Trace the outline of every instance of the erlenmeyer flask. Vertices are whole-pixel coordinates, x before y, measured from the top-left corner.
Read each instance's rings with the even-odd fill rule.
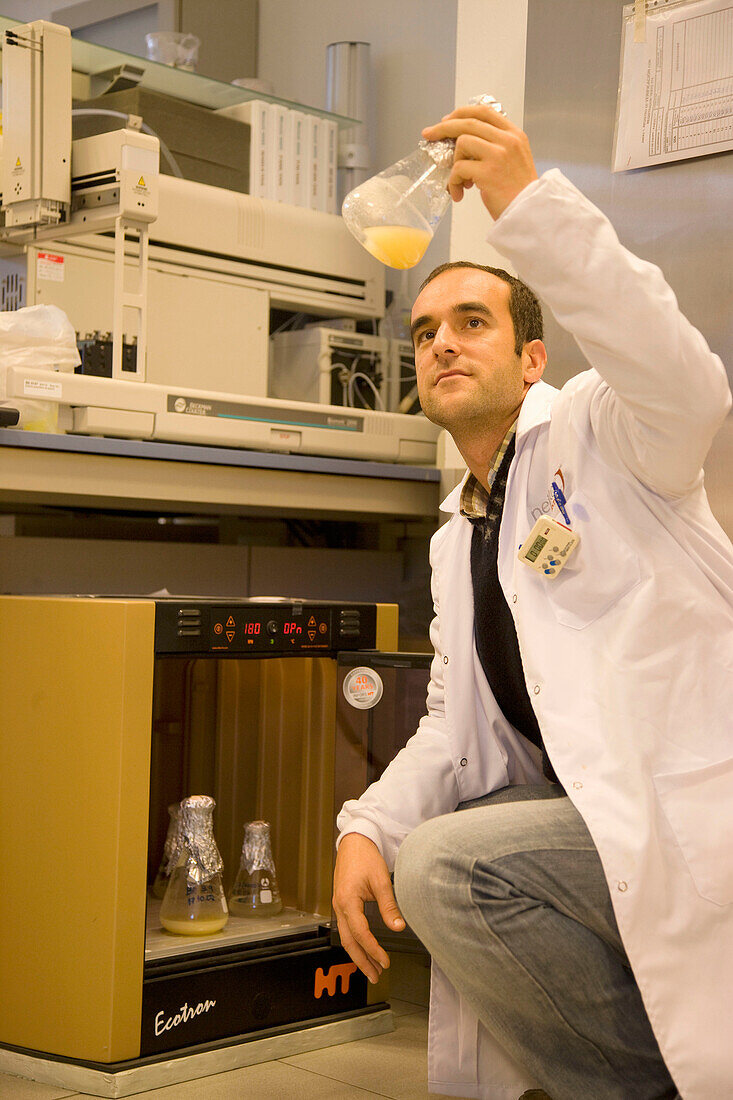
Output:
[[[279,913],[283,906],[277,883],[275,867],[272,855],[269,823],[262,821],[254,821],[246,824],[239,871],[229,896],[229,906],[231,913],[237,916],[262,917]]]
[[[164,929],[174,934],[203,935],[219,932],[228,921],[228,911],[222,883],[223,863],[213,834],[213,819],[214,799],[203,794],[184,799],[180,804],[179,829],[169,862],[170,880],[161,905],[160,920]]]
[[[452,165],[454,146],[452,142],[429,142],[422,140],[415,151],[361,184],[347,195],[342,206],[342,216],[347,226],[363,247],[384,264],[399,269],[411,268],[419,262],[432,238],[434,230],[451,201],[446,188]]]
[[[446,189],[453,162],[455,142],[451,139],[432,142],[421,140],[414,152],[359,185],[345,197],[342,207],[342,216],[348,228],[365,249],[386,265],[397,269],[411,268],[421,260],[438,224],[450,204],[450,195]],[[503,114],[501,106],[492,96],[485,95],[472,98],[471,104],[486,104]]]
[[[153,895],[161,900],[165,894],[170,877],[168,868],[178,832],[180,804],[176,802],[167,808],[170,819],[161,861],[152,889]]]

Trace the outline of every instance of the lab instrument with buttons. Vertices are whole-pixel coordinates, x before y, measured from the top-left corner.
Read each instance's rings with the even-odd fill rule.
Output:
[[[194,654],[201,652],[223,656],[277,656],[313,653],[326,654],[340,650],[370,649],[376,647],[376,604],[354,603],[244,599],[223,601],[210,599],[184,600],[173,598],[157,598],[156,603],[155,628],[155,649],[158,654]]]
[[[523,544],[519,547],[518,558],[539,573],[550,578],[556,576],[562,569],[580,541],[580,536],[555,519],[542,516],[537,521]]]
[[[0,1005],[0,1046],[89,1068],[107,1077],[190,1055],[272,1038],[301,1050],[303,1030],[325,1024],[350,1037],[392,1029],[385,982],[371,987],[331,936],[336,709],[340,690],[336,654],[346,654],[362,665],[397,645],[397,605],[279,598],[75,596],[0,596],[0,649],[5,717],[0,727],[1,835],[8,837],[6,870],[17,888],[5,911],[0,959],[5,997]],[[214,837],[223,861],[222,885],[229,895],[241,859],[243,822],[268,821],[283,908],[278,914],[255,917],[230,914],[227,926],[199,935],[174,934],[162,926],[155,878],[163,859],[171,808],[192,794],[212,796]],[[48,1002],[69,1006],[64,1013],[48,1013]]]

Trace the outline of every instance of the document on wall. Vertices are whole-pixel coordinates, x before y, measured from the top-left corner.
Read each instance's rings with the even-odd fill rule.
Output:
[[[646,0],[646,16],[640,19],[640,3],[624,5],[623,12],[621,63],[612,168],[616,172],[721,152],[733,148],[733,0]]]

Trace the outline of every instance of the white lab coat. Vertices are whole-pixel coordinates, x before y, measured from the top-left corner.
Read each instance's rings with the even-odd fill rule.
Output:
[[[711,1100],[733,1089],[733,849],[733,552],[707,504],[701,467],[715,433],[731,404],[723,365],[681,313],[659,270],[625,251],[605,217],[555,169],[524,190],[494,224],[489,238],[574,336],[591,366],[558,391],[542,382],[531,387],[521,409],[499,540],[499,577],[516,625],[527,685],[554,769],[589,828],[602,860],[621,934],[661,1050],[684,1100]],[[435,653],[425,715],[415,736],[360,799],[346,803],[337,821],[341,832],[359,831],[375,841],[391,869],[402,839],[420,822],[509,783],[542,781],[535,749],[506,722],[490,692],[473,645],[473,601],[470,571],[471,524],[459,515],[459,486],[441,506],[453,515],[432,539]],[[431,992],[429,1075],[431,1090],[467,1097],[512,1100],[533,1083],[499,1048],[435,966]],[[569,514],[581,544],[557,578],[548,579],[517,560],[517,550],[541,512],[558,514],[550,488],[561,469]]]

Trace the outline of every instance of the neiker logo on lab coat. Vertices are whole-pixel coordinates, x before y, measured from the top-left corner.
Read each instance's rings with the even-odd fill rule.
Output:
[[[544,500],[537,506],[532,508],[530,513],[533,519],[537,520],[543,515],[547,515],[551,513],[556,505],[556,500],[552,485],[551,485]],[[565,482],[561,466],[555,472],[554,477],[561,483],[563,495],[565,493]]]

